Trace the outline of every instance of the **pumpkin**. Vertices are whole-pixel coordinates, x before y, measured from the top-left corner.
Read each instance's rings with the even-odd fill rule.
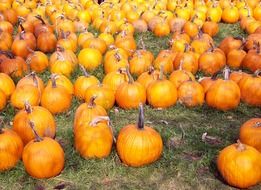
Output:
[[[35,72],[33,72],[28,75],[19,80],[16,87],[18,88],[25,85],[33,85],[37,87],[38,87],[38,88],[40,92],[40,94],[43,92],[44,88],[44,84],[43,80],[39,77],[37,76]]]
[[[239,141],[236,143],[228,146],[223,149],[219,154],[217,160],[217,167],[222,176],[226,181],[230,185],[239,188],[247,188],[251,186],[255,185],[259,183],[261,178],[261,171],[260,167],[261,159],[261,154],[254,148],[250,146],[243,144]]]
[[[222,15],[222,20],[227,23],[232,23],[230,24],[236,23],[239,19],[239,15],[240,17],[239,13],[238,8],[233,6],[228,6],[230,7],[227,7],[223,10]]]
[[[237,71],[234,71],[230,73],[229,79],[232,80],[238,84],[239,84],[240,80],[245,76],[246,76],[250,75],[246,73],[241,71],[241,70]]]
[[[105,76],[103,79],[103,84],[108,86],[110,88],[116,93],[117,88],[123,83],[128,81],[128,79],[125,69],[121,68],[117,71],[111,72],[106,75]]]
[[[55,136],[56,130],[56,126],[55,121],[53,116],[46,108],[38,106],[32,106],[27,102],[26,102],[23,110],[20,110],[15,116],[13,120],[13,130],[20,136],[22,140],[25,145],[33,139],[36,137],[33,133],[29,124],[29,120],[34,122],[35,128],[38,134],[42,137],[47,137],[54,138]]]
[[[97,84],[99,85],[93,85],[86,89],[85,96],[85,101],[88,102],[89,102],[92,97],[95,96],[96,96],[95,103],[103,107],[107,110],[111,109],[114,105],[115,101],[115,94],[113,90],[107,86],[102,84]]]
[[[83,66],[80,66],[81,69],[84,74],[83,76],[79,76],[76,80],[74,84],[74,94],[77,98],[82,99],[84,99],[86,91],[90,86],[99,84],[99,80],[94,76],[89,74],[85,69]]]
[[[240,49],[238,48],[242,47],[242,38],[235,38],[233,37],[230,36],[226,37],[220,42],[219,47],[225,54],[226,56],[231,50],[236,49]]]
[[[157,131],[150,127],[144,125],[144,113],[142,104],[140,104],[139,109],[139,115],[137,124],[130,124],[123,127],[120,131],[116,142],[117,152],[120,158],[124,164],[134,167],[138,167],[150,164],[154,162],[159,159],[162,153],[163,146],[163,142],[161,136]],[[141,142],[142,139],[142,144]]]
[[[78,129],[75,129],[85,123],[89,123],[93,119],[96,117],[101,116],[107,116],[107,113],[105,109],[101,106],[95,103],[96,96],[93,96],[88,103],[83,103],[76,109],[74,119],[74,131]]]
[[[147,88],[151,82],[152,82],[158,79],[160,74],[160,71],[153,69],[155,68],[151,66],[148,70],[149,71],[147,71],[143,73],[138,77],[137,82],[138,82],[143,85],[146,90]],[[164,79],[167,77],[163,76]]]
[[[93,70],[97,68],[102,62],[102,55],[99,50],[91,48],[83,48],[78,55],[78,58],[79,64],[83,65],[87,70]]]
[[[261,141],[260,137],[261,133],[261,118],[253,118],[249,120],[242,124],[241,128],[240,126],[239,138],[242,143],[246,144],[255,148],[260,152],[261,152]]]
[[[257,71],[253,74],[255,75],[247,75],[243,76],[241,80],[239,81],[239,85],[241,93],[241,100],[246,103],[253,106],[261,106],[261,78],[259,75],[261,72],[259,71]]]
[[[207,34],[208,34],[212,37],[216,35],[218,33],[219,29],[218,24],[216,22],[210,21],[208,21],[204,23],[202,27],[202,31]]]
[[[242,62],[242,67],[243,67],[253,72],[258,71],[256,70],[261,70],[261,55],[260,46],[261,46],[259,42],[258,43],[256,46],[256,49],[255,49],[248,51],[248,52],[244,58]]]
[[[176,55],[173,51],[169,50],[161,50],[157,56],[153,63],[154,68],[158,69],[159,71],[162,64],[163,66],[163,70],[165,74],[171,73],[173,70],[173,62],[175,59]]]
[[[53,30],[52,25],[51,27],[48,23],[47,25],[45,20],[44,22],[44,19],[39,15],[35,16],[35,18],[36,18],[41,22],[37,22],[34,26],[34,33],[35,37],[38,37],[41,33],[46,32],[54,33],[53,32]]]
[[[30,67],[31,70],[34,71],[38,73],[42,73],[43,72],[48,68],[49,64],[49,63],[47,55],[40,51],[34,51],[34,52],[28,55],[26,61],[26,62]]]
[[[71,106],[72,96],[65,87],[57,84],[56,82],[56,78],[55,76],[51,76],[51,81],[52,81],[51,85],[47,85],[42,94],[41,101],[41,105],[49,110],[52,114],[56,114],[64,112],[68,110],[69,110],[70,106]]]
[[[133,54],[133,53],[136,49],[136,43],[133,36],[131,35],[127,35],[125,31],[121,32],[123,33],[118,34],[118,35],[115,40],[115,45],[116,47],[124,49],[128,54],[129,56]]]
[[[241,67],[242,62],[247,54],[242,48],[238,49],[234,49],[229,52],[228,51],[227,58],[227,65],[232,68],[235,69],[237,69]]]
[[[24,107],[24,103],[27,102],[34,106],[39,105],[41,96],[41,94],[38,88],[38,86],[33,85],[29,84],[27,85],[23,85],[19,87],[17,87],[11,96],[11,105],[16,108],[19,109],[23,109]]]
[[[4,73],[0,73],[0,90],[2,90],[8,99],[15,90],[15,85],[13,81],[8,75]]]
[[[73,72],[73,64],[69,61],[64,58],[62,54],[58,54],[58,58],[52,65],[51,63],[50,69],[51,73],[59,74],[64,75],[68,77],[70,77],[72,72]]]
[[[0,166],[0,172],[11,169],[11,168],[15,167],[15,166],[22,156],[23,149],[24,147],[23,143],[21,139],[13,130],[6,128],[2,128],[2,126],[0,126],[0,148],[1,146],[0,153],[0,161],[1,159]]]
[[[239,105],[240,101],[240,89],[238,85],[233,81],[229,80],[229,69],[225,69],[225,73],[224,80],[222,79],[217,79],[209,88],[206,93],[206,103],[211,107],[221,110],[225,111],[230,110],[235,108]]]
[[[177,89],[178,89],[181,84],[186,81],[192,80],[196,80],[195,79],[194,75],[190,72],[182,69],[182,64],[180,64],[180,66],[178,70],[173,71],[169,77],[169,80],[174,84]]]
[[[128,64],[128,59],[126,58],[116,51],[113,55],[114,56],[109,56],[107,57],[109,58],[105,59],[104,64],[104,72],[107,74],[111,72],[114,72],[120,69],[121,68],[125,68]]]
[[[64,167],[65,158],[64,157],[64,152],[60,144],[53,139],[48,137],[43,137],[43,138],[38,135],[34,128],[34,123],[31,121],[29,121],[29,125],[30,125],[36,137],[35,139],[30,141],[24,148],[23,155],[22,153],[22,158],[26,172],[34,178],[42,179],[43,178],[49,178],[53,177],[57,175],[61,172]]]
[[[115,99],[118,106],[124,109],[130,109],[137,108],[141,102],[142,103],[144,104],[146,101],[146,91],[144,87],[138,82],[135,82],[129,71],[129,70],[128,66],[126,70],[128,77],[128,82],[125,82],[120,85],[117,89],[115,95]]]
[[[26,73],[28,69],[27,65],[24,60],[24,59],[18,56],[14,56],[12,53],[8,52],[4,52],[2,51],[1,53],[8,54],[8,58],[1,61],[0,62],[0,71],[13,77],[21,77]]]
[[[53,33],[49,32],[42,32],[42,34],[41,32],[37,38],[37,48],[44,53],[50,53],[54,52],[54,51],[56,47],[57,41],[56,37]]]
[[[108,157],[110,153],[112,148],[113,140],[113,135],[111,127],[109,126],[109,122],[105,123],[100,121],[109,121],[109,117],[107,116],[100,116],[93,118],[90,122],[86,122],[79,126],[75,132],[74,141],[76,150],[80,153],[81,156],[85,158],[103,158]]]
[[[160,37],[166,36],[170,34],[170,28],[168,23],[165,19],[163,22],[156,23],[154,27],[153,31],[155,35],[155,36]]]
[[[56,84],[65,88],[68,93],[73,95],[74,93],[74,87],[72,83],[66,76],[59,74],[52,74],[51,77],[52,78],[52,77],[55,78]],[[49,79],[47,83],[46,87],[51,87],[52,85],[52,80],[53,79]]]
[[[0,30],[0,50],[2,50],[6,51],[10,49],[12,45],[13,41],[13,38],[11,34],[7,32],[4,32]]]
[[[260,45],[261,43],[261,34],[259,33],[253,33],[255,34],[251,34],[246,38],[245,47],[247,50],[255,49],[259,48],[257,47],[259,42]]]
[[[86,39],[84,43],[82,45],[83,48],[91,48],[99,50],[101,54],[104,54],[106,52],[107,48],[107,46],[104,40],[100,38],[90,38]]]
[[[188,107],[190,107],[201,106],[204,102],[205,95],[204,90],[204,89],[199,82],[191,80],[187,81],[186,81],[181,84],[178,89],[178,98],[181,103]]]
[[[198,26],[193,22],[196,17],[194,17],[191,21],[187,21],[184,25],[183,29],[185,33],[186,33],[192,38],[193,38],[198,34],[199,30],[198,31]]]
[[[177,100],[177,90],[173,83],[166,79],[163,79],[163,65],[161,71],[160,69],[160,74],[159,79],[152,82],[149,85],[146,91],[147,96],[147,100],[150,105],[155,108],[166,108],[171,106],[175,104]]]

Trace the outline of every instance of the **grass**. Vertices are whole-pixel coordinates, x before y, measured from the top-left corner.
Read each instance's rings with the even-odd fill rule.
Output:
[[[56,140],[60,142],[65,151],[66,162],[64,170],[59,176],[46,180],[37,180],[30,177],[25,171],[21,161],[14,169],[0,174],[0,190],[14,189],[18,190],[27,189],[34,189],[38,190],[49,189],[142,189],[193,189],[219,189],[228,190],[233,188],[225,184],[219,175],[216,168],[215,161],[218,152],[224,147],[235,142],[238,137],[238,133],[240,125],[247,120],[253,117],[261,117],[261,112],[259,108],[254,108],[241,104],[236,110],[225,112],[218,111],[205,106],[189,109],[179,104],[169,109],[163,110],[159,110],[153,109],[148,106],[145,107],[145,118],[147,124],[154,127],[162,135],[164,142],[164,150],[161,159],[153,164],[140,168],[133,168],[123,165],[116,153],[115,148],[108,158],[99,160],[86,160],[80,157],[75,151],[73,147],[73,138],[72,125],[74,113],[80,102],[74,99],[70,114],[56,115],[56,120],[58,128],[57,133]],[[125,111],[120,108],[118,112],[113,109],[109,112],[115,136],[124,125],[136,122],[137,118],[137,110],[131,110]],[[156,38],[152,33],[136,34],[135,36],[137,40],[142,37],[145,43],[146,47],[156,55],[162,49],[168,48],[167,43],[170,37],[162,38]],[[220,31],[214,41],[218,43],[226,36],[230,35],[237,36],[245,36],[244,32],[240,30],[239,25],[232,25],[220,24]],[[9,105],[0,115],[4,117],[6,123],[11,121],[16,111]],[[203,132],[215,137],[216,141],[203,142],[202,137]],[[100,79],[103,78],[102,66],[92,73]],[[72,77],[72,82],[81,73],[78,69]],[[50,72],[47,72],[40,76],[46,81]],[[260,185],[252,189],[261,189]]]

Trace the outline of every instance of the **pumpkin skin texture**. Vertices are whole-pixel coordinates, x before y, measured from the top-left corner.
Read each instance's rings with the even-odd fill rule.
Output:
[[[4,92],[0,89],[0,111],[5,108],[7,102],[7,98]]]
[[[56,176],[61,172],[64,167],[64,163],[65,161],[64,156],[64,152],[62,148],[59,143],[54,140],[54,139],[47,137],[42,138],[38,136],[35,140],[30,141],[25,147],[23,153],[22,158],[25,168],[26,172],[34,178],[42,179],[44,178],[48,178]]]
[[[135,167],[139,167],[150,164],[154,162],[159,159],[162,153],[163,144],[162,139],[159,133],[152,128],[148,126],[144,126],[144,119],[143,108],[140,104],[139,111],[139,115],[138,124],[131,124],[127,125],[120,130],[117,140],[117,151],[119,156],[123,163],[129,166]]]
[[[108,157],[110,153],[112,148],[113,140],[113,135],[112,131],[110,127],[107,123],[101,122],[110,118],[106,117],[96,117],[90,122],[86,122],[79,126],[75,132],[74,143],[75,141],[75,147],[82,157],[87,158],[103,158]]]
[[[15,85],[13,81],[10,76],[4,73],[0,73],[0,90],[2,90],[9,99],[9,96],[14,92],[15,88]]]
[[[130,74],[129,71],[128,67],[127,69],[127,72],[129,80],[129,82],[125,82],[120,85],[117,89],[115,95],[116,103],[117,101],[118,106],[124,109],[131,109],[136,108],[138,107],[140,103],[145,103],[146,101],[146,91],[144,87],[138,82],[134,82],[134,80]]]
[[[230,110],[235,108],[239,105],[240,101],[240,89],[238,85],[234,81],[228,80],[228,76],[229,78],[228,74],[225,78],[225,80],[221,79],[216,80],[209,88],[206,94],[206,103],[211,107],[221,110],[225,111]]]
[[[246,103],[252,106],[261,106],[261,77],[259,76],[259,72],[255,72],[257,73],[253,75],[255,76],[250,75],[246,75],[242,77],[243,78],[239,81],[239,85],[241,92],[241,100]]]
[[[180,85],[184,82],[191,80],[195,80],[195,78],[193,74],[191,72],[180,69],[178,70],[173,71],[169,77],[169,79],[178,89]]]
[[[30,121],[34,122],[35,129],[40,136],[43,137],[48,137],[53,138],[55,137],[56,129],[56,124],[53,115],[45,108],[38,106],[30,106],[32,105],[26,103],[25,105],[25,109],[19,111],[15,116],[13,122],[13,129],[21,138],[25,146],[28,142],[29,142],[35,138],[35,136],[33,133],[29,124],[29,120]]]
[[[178,95],[179,101],[186,106],[189,107],[201,106],[204,102],[205,95],[204,90],[204,88],[196,81],[186,81],[179,86],[178,91]]]
[[[247,121],[241,126],[239,134],[240,141],[245,144],[246,144],[255,148],[261,153],[261,118],[253,118]]]
[[[254,185],[259,183],[261,178],[261,171],[260,167],[261,159],[261,154],[254,148],[250,146],[242,144],[239,141],[237,144],[233,144],[223,149],[219,154],[217,160],[217,167],[219,171],[223,177],[227,182],[230,185],[239,188],[247,188]]]
[[[60,85],[58,85],[56,84],[56,80],[53,76],[52,78],[52,85],[50,86],[48,86],[44,89],[41,100],[41,105],[49,110],[52,114],[56,114],[61,113],[66,111],[70,108],[72,99],[72,94],[70,94],[66,88]]]
[[[78,56],[79,65],[80,64],[84,66],[86,70],[93,70],[97,68],[102,62],[102,55],[99,51],[99,50],[91,48],[85,48],[81,50]]]
[[[23,143],[20,137],[12,130],[4,128],[0,128],[0,148],[1,146],[0,153],[0,161],[1,159],[0,166],[0,172],[13,168],[20,159],[22,155],[23,149]]]

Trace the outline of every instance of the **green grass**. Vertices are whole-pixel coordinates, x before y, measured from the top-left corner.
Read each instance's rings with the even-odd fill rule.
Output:
[[[80,157],[75,151],[73,147],[73,138],[72,125],[74,113],[80,102],[74,99],[70,114],[56,115],[57,128],[58,126],[56,140],[60,142],[65,151],[66,162],[64,170],[59,176],[46,180],[37,180],[30,177],[25,171],[21,161],[14,169],[0,174],[0,190],[13,189],[35,189],[40,190],[45,189],[62,188],[70,190],[77,189],[170,189],[218,189],[224,190],[233,188],[225,184],[219,175],[216,168],[215,161],[218,152],[224,147],[235,142],[238,137],[239,128],[241,124],[252,117],[261,117],[261,112],[259,108],[254,108],[241,104],[236,110],[225,112],[217,111],[206,106],[190,109],[178,104],[171,108],[164,110],[159,110],[153,109],[148,106],[145,107],[145,117],[147,124],[155,128],[162,135],[164,142],[164,150],[161,159],[153,164],[140,168],[133,168],[123,165],[117,155],[114,147],[112,153],[108,158],[99,160],[95,159],[91,160],[86,160]],[[118,113],[113,109],[108,113],[112,121],[112,126],[116,136],[121,128],[127,124],[136,122],[137,118],[137,110],[131,110],[125,111],[120,108]],[[157,38],[152,34],[148,32],[142,34],[135,34],[137,40],[142,37],[147,48],[152,51],[155,55],[162,49],[168,48],[167,44],[169,37],[163,38]],[[220,24],[220,31],[215,40],[218,44],[226,35],[243,36],[246,35],[240,30],[239,25],[232,25]],[[10,122],[15,114],[15,110],[9,105],[0,115],[3,116],[6,123]],[[215,142],[203,142],[201,138],[205,132],[217,139]],[[93,72],[99,79],[103,78],[102,66]],[[48,79],[49,71],[40,76],[46,81]],[[77,69],[72,78],[73,82],[80,73]],[[252,189],[261,189],[260,185]]]

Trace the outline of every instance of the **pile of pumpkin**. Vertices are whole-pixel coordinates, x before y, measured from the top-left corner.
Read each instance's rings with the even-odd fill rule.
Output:
[[[158,159],[162,151],[162,141],[159,134],[150,128],[143,126],[143,108],[139,105],[147,103],[154,108],[166,108],[175,105],[177,101],[188,107],[201,106],[205,101],[208,106],[224,111],[235,109],[241,101],[253,106],[261,107],[261,80],[260,76],[261,64],[261,5],[258,0],[222,0],[218,1],[188,0],[138,0],[128,1],[108,0],[100,5],[91,0],[56,1],[34,0],[0,0],[0,110],[4,109],[9,99],[13,107],[20,110],[14,118],[13,128],[17,135],[12,131],[5,129],[1,130],[1,135],[11,134],[13,138],[18,139],[17,134],[22,140],[7,141],[17,148],[15,159],[1,168],[6,169],[14,166],[21,156],[24,143],[23,161],[27,172],[35,178],[45,178],[57,175],[61,172],[64,162],[64,157],[62,149],[59,144],[54,141],[56,126],[52,115],[69,111],[73,96],[86,102],[80,105],[76,110],[74,123],[75,148],[83,157],[88,158],[96,157],[101,158],[109,155],[113,142],[113,135],[108,120],[107,113],[115,104],[124,109],[140,108],[138,128],[134,125],[123,128],[118,136],[117,149],[120,157],[124,163],[133,166],[139,166],[148,164]],[[161,50],[156,57],[147,49],[143,40],[135,41],[134,32],[145,32],[149,30],[159,37],[170,35],[169,49]],[[228,23],[234,23],[240,20],[240,26],[250,34],[246,39],[242,38],[226,37],[217,48],[212,38],[219,30],[218,24],[221,20]],[[40,161],[29,156],[40,149],[44,149],[43,154],[52,154],[48,163],[59,163],[55,169],[46,167],[46,173],[41,170],[34,170],[29,167],[41,166]],[[105,75],[102,82],[87,72],[96,69],[101,65],[103,66]],[[45,72],[48,68],[52,74],[46,85],[36,74]],[[127,137],[131,144],[137,141],[137,155],[128,155],[129,143]],[[78,77],[74,83],[69,79],[78,66],[84,75]],[[158,147],[150,154],[143,151],[144,146]],[[246,154],[242,144],[238,143],[237,155]],[[139,145],[140,139],[156,138],[143,146]],[[199,70],[206,76],[197,80],[195,75]],[[98,35],[88,31],[89,24],[98,31]],[[260,124],[253,124],[254,131],[260,131]],[[50,149],[43,147],[46,143],[58,148]],[[15,86],[11,77],[20,79]],[[242,142],[254,146],[260,151],[255,145],[239,138]],[[255,142],[260,146],[260,136]],[[250,72],[237,71],[243,68]],[[138,76],[136,82],[132,75]],[[91,137],[95,134],[97,142]],[[224,72],[224,78],[218,77]],[[231,182],[231,185],[243,187]],[[242,175],[249,175],[244,173],[243,168]],[[236,70],[231,72],[229,68]]]

